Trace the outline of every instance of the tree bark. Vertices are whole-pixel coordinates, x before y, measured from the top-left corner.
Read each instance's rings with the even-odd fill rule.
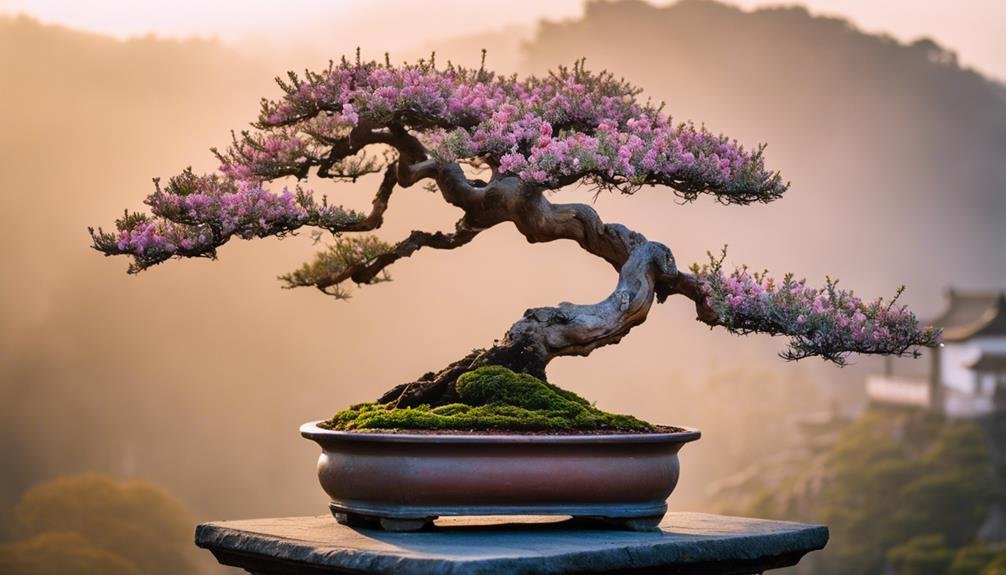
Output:
[[[587,305],[564,302],[556,306],[529,309],[492,347],[475,350],[437,372],[430,372],[414,381],[397,386],[380,397],[378,402],[401,406],[440,405],[457,400],[454,385],[459,375],[485,365],[500,365],[545,379],[545,368],[554,357],[574,355],[585,356],[598,347],[619,342],[633,327],[644,322],[654,299],[661,302],[672,294],[682,294],[695,302],[699,320],[714,325],[717,315],[707,307],[697,278],[678,270],[670,249],[622,225],[604,223],[593,208],[582,203],[554,204],[545,197],[546,188],[524,182],[518,177],[501,175],[493,165],[489,183],[467,178],[458,162],[432,160],[420,141],[396,120],[383,130],[362,126],[354,130],[347,145],[332,157],[341,157],[372,143],[391,145],[398,153],[398,162],[386,173],[384,182],[409,187],[424,179],[433,179],[444,199],[464,212],[454,234],[415,232],[388,253],[353,267],[334,277],[320,279],[317,284],[326,286],[351,279],[362,283],[400,258],[407,257],[423,246],[449,250],[468,243],[482,231],[508,221],[531,243],[570,239],[590,253],[607,261],[620,274],[614,291],[601,302]]]
[[[453,385],[461,374],[484,365],[500,365],[544,379],[546,366],[555,357],[572,355],[585,356],[601,346],[617,343],[634,327],[644,321],[655,298],[662,302],[671,293],[682,293],[698,301],[705,301],[693,277],[678,271],[670,249],[620,225],[603,223],[593,208],[583,204],[552,204],[544,195],[542,189],[529,186],[514,178],[503,178],[481,187],[472,186],[457,167],[448,166],[441,169],[437,179],[445,199],[465,211],[464,223],[474,229],[483,229],[510,220],[530,243],[566,239],[574,240],[587,251],[608,261],[620,274],[614,292],[600,302],[592,304],[561,303],[557,306],[529,309],[492,347],[476,350],[435,373],[428,373],[415,381],[400,385],[384,394],[378,401],[403,407],[423,404],[440,405],[457,400]],[[703,307],[699,305],[699,319],[709,322],[715,319]]]

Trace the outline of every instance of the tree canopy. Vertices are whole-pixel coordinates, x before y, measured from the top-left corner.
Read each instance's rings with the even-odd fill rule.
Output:
[[[594,348],[616,342],[645,319],[652,302],[678,293],[695,301],[698,320],[739,333],[757,332],[790,336],[789,360],[818,355],[841,364],[848,353],[905,354],[939,341],[936,330],[920,328],[912,312],[890,300],[865,303],[830,280],[824,290],[811,289],[789,276],[780,282],[742,268],[726,274],[720,258],[686,272],[678,269],[670,249],[622,225],[607,223],[587,204],[553,204],[544,194],[572,184],[631,194],[645,186],[664,187],[686,202],[706,193],[725,205],[769,202],[782,196],[788,187],[779,173],[765,167],[763,145],[751,151],[733,140],[687,123],[675,123],[633,85],[607,72],[593,73],[580,61],[541,77],[502,77],[482,68],[437,67],[434,59],[399,66],[357,59],[277,81],[284,94],[279,100],[264,100],[254,128],[234,136],[230,148],[214,151],[221,162],[219,173],[198,175],[187,169],[146,198],[152,214],[125,213],[112,232],[90,230],[95,248],[108,255],[131,255],[133,273],[175,257],[213,257],[228,239],[283,236],[307,226],[334,234],[333,244],[300,269],[281,277],[288,287],[312,286],[340,298],[348,297],[345,283],[368,284],[387,279],[386,267],[424,247],[450,250],[471,242],[481,231],[511,221],[530,243],[568,239],[611,264],[620,274],[615,291],[601,303],[530,309],[493,348],[451,365],[434,380],[454,382],[460,373],[491,362],[544,377],[544,366],[557,355],[588,355]],[[464,213],[452,233],[416,231],[394,246],[371,235],[343,236],[380,228],[394,189],[422,182]],[[363,175],[384,172],[369,215],[330,203],[302,185],[269,190],[277,180],[318,178],[355,181]]]
[[[307,225],[337,233],[374,229],[373,219],[317,198],[305,188],[270,191],[264,183],[289,176],[305,180],[313,170],[319,178],[355,180],[364,174],[380,172],[395,160],[389,156],[369,154],[363,149],[372,144],[390,144],[414,160],[418,150],[427,150],[433,163],[473,162],[488,166],[496,177],[512,175],[548,190],[579,182],[629,193],[646,184],[667,186],[689,201],[706,192],[725,203],[768,202],[781,196],[787,187],[778,173],[766,170],[761,147],[752,152],[726,137],[686,123],[675,124],[655,106],[638,102],[639,89],[607,72],[592,73],[579,61],[572,69],[563,67],[546,77],[502,77],[491,72],[452,66],[438,70],[433,61],[399,65],[344,60],[322,72],[276,78],[286,96],[276,101],[265,100],[254,130],[242,132],[225,151],[214,150],[221,162],[220,174],[200,176],[186,170],[146,198],[154,217],[130,213],[117,222],[118,235],[95,234],[96,246],[105,252],[133,256],[133,272],[173,257],[215,256],[215,249],[234,236],[246,238],[282,235]]]

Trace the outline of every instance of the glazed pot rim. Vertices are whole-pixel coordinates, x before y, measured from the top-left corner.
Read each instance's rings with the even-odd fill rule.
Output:
[[[701,437],[701,431],[693,428],[681,428],[683,431],[659,433],[610,433],[578,434],[460,433],[420,433],[368,431],[354,431],[332,430],[318,427],[324,420],[306,422],[300,428],[300,432],[303,437],[317,441],[321,440],[359,442],[396,443],[472,443],[495,444],[622,444],[657,443],[685,443],[697,440]]]

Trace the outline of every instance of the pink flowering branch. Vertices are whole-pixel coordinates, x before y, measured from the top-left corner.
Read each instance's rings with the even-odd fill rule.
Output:
[[[530,309],[495,344],[389,392],[382,400],[408,405],[449,402],[458,375],[479,365],[498,364],[544,377],[544,368],[554,357],[589,354],[598,347],[615,343],[646,318],[651,305],[677,293],[695,302],[699,320],[740,333],[758,332],[791,336],[788,360],[816,355],[841,364],[849,352],[903,354],[937,341],[937,333],[919,328],[913,314],[891,302],[865,304],[830,281],[824,290],[812,290],[788,276],[780,283],[742,269],[727,275],[718,259],[689,273],[680,271],[669,248],[619,224],[604,222],[592,207],[581,203],[553,204],[544,192],[572,185],[630,194],[644,186],[665,188],[689,202],[706,193],[721,203],[769,202],[781,197],[789,185],[765,166],[763,145],[749,151],[736,141],[688,123],[675,122],[658,107],[639,100],[640,89],[606,72],[592,73],[580,62],[542,77],[501,77],[486,70],[436,65],[434,59],[400,66],[361,61],[358,55],[322,70],[277,80],[283,96],[265,101],[252,129],[234,135],[227,150],[213,150],[220,162],[219,174],[197,175],[187,169],[145,199],[151,214],[126,214],[111,232],[90,230],[94,248],[106,254],[132,256],[131,273],[173,258],[216,257],[217,249],[232,238],[282,237],[306,228],[330,232],[335,240],[300,269],[280,277],[287,287],[312,286],[338,298],[348,297],[346,283],[370,284],[389,279],[387,267],[423,248],[454,249],[470,243],[483,230],[509,222],[531,243],[568,239],[610,264],[620,275],[611,295],[594,304],[566,304]],[[416,231],[394,245],[371,235],[345,235],[379,229],[392,191],[421,183],[464,213],[452,233]],[[301,186],[282,187],[278,180],[320,178],[352,181],[384,172],[369,215],[334,206]],[[475,176],[462,165],[479,168]]]
[[[375,199],[373,211],[367,216],[328,203],[326,199],[317,202],[311,193],[299,188],[295,192],[285,188],[280,194],[269,192],[258,182],[247,180],[236,180],[216,175],[200,176],[187,169],[178,176],[172,178],[164,189],[155,179],[155,192],[144,200],[151,209],[152,215],[128,212],[116,222],[116,233],[89,228],[94,248],[108,255],[131,255],[134,261],[128,272],[136,273],[173,257],[216,257],[216,249],[235,236],[244,239],[272,236],[282,237],[304,226],[313,226],[335,233],[370,230],[379,226],[394,182],[384,185]]]
[[[828,278],[823,289],[808,287],[805,279],[795,280],[793,274],[786,274],[781,282],[774,279],[766,272],[752,273],[744,266],[727,274],[722,268],[725,249],[721,258],[711,256],[709,263],[691,268],[701,285],[701,292],[705,299],[701,303],[714,313],[711,323],[723,326],[735,334],[758,333],[790,336],[789,348],[780,355],[790,361],[818,355],[841,365],[850,353],[890,355],[918,355],[917,347],[938,345],[940,334],[935,328],[921,328],[915,315],[897,301],[903,291],[903,287],[888,301],[879,298],[871,302],[864,302],[851,291],[837,288],[837,281]]]
[[[689,201],[706,192],[729,204],[776,200],[787,189],[778,173],[765,170],[762,147],[750,153],[735,141],[686,124],[676,124],[658,108],[636,101],[639,89],[606,73],[591,73],[579,61],[572,69],[562,68],[545,78],[502,78],[489,72],[449,66],[440,71],[431,63],[393,67],[372,62],[351,64],[346,60],[322,73],[309,73],[303,78],[293,74],[279,84],[287,95],[280,101],[265,101],[257,125],[259,134],[246,134],[224,155],[222,171],[237,178],[272,178],[279,174],[305,177],[310,168],[321,165],[328,149],[362,128],[408,127],[417,134],[435,159],[444,163],[474,159],[489,163],[499,176],[516,175],[524,181],[552,189],[580,181],[631,193],[644,184],[667,186]]]

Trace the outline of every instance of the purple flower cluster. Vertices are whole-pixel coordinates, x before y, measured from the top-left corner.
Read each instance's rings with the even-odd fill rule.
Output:
[[[271,178],[296,168],[299,163],[311,154],[306,140],[289,130],[280,130],[267,135],[246,135],[243,140],[233,145],[228,156],[219,168],[222,173],[236,180],[262,180]],[[319,119],[311,121],[312,125],[318,124],[320,130],[338,131],[338,127],[329,125],[338,123],[331,118]],[[313,126],[305,126],[306,130]]]
[[[469,124],[483,120],[511,97],[512,82],[491,75],[453,67],[443,70],[437,70],[427,65],[380,66],[373,62],[353,64],[345,62],[320,74],[310,74],[306,80],[294,79],[294,85],[283,85],[287,97],[277,102],[266,102],[258,122],[263,128],[289,126],[322,114],[334,115],[346,128],[357,125],[361,117],[377,124],[387,123],[397,114],[405,112],[441,125]]]
[[[171,221],[135,217],[131,227],[120,227],[116,243],[118,253],[132,254],[140,261],[162,261],[178,253],[195,253],[210,250],[214,247],[210,229],[175,224]]]
[[[233,157],[238,161],[224,166],[224,172],[236,178],[262,177],[271,174],[317,144],[323,145],[363,122],[379,128],[395,122],[417,131],[439,161],[480,158],[497,167],[499,171],[547,187],[561,186],[583,178],[629,191],[643,184],[665,184],[691,200],[698,192],[712,192],[726,202],[766,201],[777,198],[787,189],[778,173],[765,169],[761,147],[751,152],[736,142],[688,124],[675,124],[657,108],[637,102],[638,89],[605,73],[590,73],[579,63],[572,69],[562,68],[546,77],[504,78],[482,71],[451,67],[440,70],[426,63],[397,67],[344,61],[341,65],[303,79],[291,76],[293,84],[282,84],[287,94],[281,101],[264,103],[258,126],[269,134],[239,145]]]
[[[266,191],[259,182],[244,180],[237,181],[213,175],[199,176],[187,170],[180,175],[173,178],[163,190],[159,188],[144,201],[151,207],[153,214],[174,222],[192,225],[209,225],[221,236],[237,235],[243,238],[260,237],[294,229],[304,224],[309,213],[298,201],[297,195],[287,189],[278,194]]]
[[[715,189],[727,194],[735,188],[740,191],[768,186],[770,192],[780,185],[777,175],[753,172],[752,156],[735,143],[689,125],[669,126],[665,120],[658,124],[651,118],[629,119],[623,127],[603,119],[590,134],[574,130],[555,131],[550,123],[531,113],[526,113],[517,121],[493,120],[480,125],[469,135],[467,131],[456,131],[445,138],[438,150],[446,159],[479,156],[498,156],[500,172],[515,174],[527,181],[547,186],[589,174],[614,179],[623,179],[635,184],[686,181],[706,189]],[[508,111],[502,110],[495,116],[505,116]]]
[[[145,201],[151,208],[152,216],[128,213],[116,222],[117,233],[92,232],[96,247],[109,254],[125,254],[134,256],[133,273],[175,256],[197,257],[214,255],[216,248],[235,236],[246,239],[285,234],[309,223],[323,227],[344,224],[361,216],[325,202],[317,204],[309,192],[298,189],[296,193],[286,189],[278,194],[267,191],[257,181],[243,180],[237,181],[217,175],[200,176],[187,169],[171,180],[163,189],[159,186]]]
[[[901,291],[887,303],[881,298],[869,303],[864,302],[850,291],[838,289],[835,282],[829,279],[824,289],[809,288],[804,280],[796,280],[788,273],[781,282],[764,273],[752,273],[743,267],[726,274],[722,271],[721,260],[711,259],[710,264],[692,267],[701,283],[706,305],[716,313],[719,324],[736,333],[757,332],[791,336],[789,347],[782,355],[788,359],[820,356],[841,364],[850,352],[901,355],[916,353],[914,348],[939,344],[939,331],[932,328],[921,328],[915,316],[904,306],[895,305]]]

